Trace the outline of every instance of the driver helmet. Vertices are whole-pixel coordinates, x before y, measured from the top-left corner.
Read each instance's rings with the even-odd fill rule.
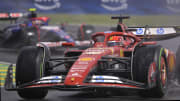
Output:
[[[121,43],[123,40],[122,36],[111,36],[108,40],[108,46],[112,46],[121,45]]]
[[[36,8],[31,8],[27,11],[29,11],[28,16],[28,18],[36,18],[37,17]]]

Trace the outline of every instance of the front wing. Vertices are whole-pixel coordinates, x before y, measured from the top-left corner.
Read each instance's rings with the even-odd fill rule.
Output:
[[[96,75],[92,76],[89,80],[84,82],[83,84],[79,85],[68,85],[64,84],[65,77],[60,75],[52,76],[43,77],[37,80],[17,86],[14,84],[13,83],[12,77],[13,77],[12,71],[12,67],[11,64],[8,68],[5,85],[5,89],[8,90],[18,90],[23,89],[40,88],[52,89],[65,90],[86,90],[101,89],[111,89],[109,90],[116,89],[126,89],[141,90],[148,89],[148,87],[146,87],[144,83],[141,83],[134,81],[122,78],[114,77],[114,76]]]

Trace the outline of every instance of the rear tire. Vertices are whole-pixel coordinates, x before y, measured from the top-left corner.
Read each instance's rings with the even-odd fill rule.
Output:
[[[164,49],[159,46],[148,46],[144,47],[140,47],[140,48],[136,50],[136,52],[134,56],[134,66],[135,66],[133,70],[133,74],[134,80],[140,82],[145,83],[147,89],[139,92],[140,96],[145,97],[149,97],[160,98],[164,96],[167,92],[168,82],[168,70],[165,53]]]
[[[78,34],[78,40],[84,41],[82,40],[87,40],[91,39],[91,35],[95,32],[95,30],[94,26],[90,25],[86,25],[82,24],[79,29]]]
[[[4,39],[4,32],[0,30],[0,48],[2,43],[3,43]]]
[[[43,49],[39,47],[34,47],[31,46],[24,48],[21,52],[18,57],[16,69],[16,85],[19,86],[25,83],[31,82],[32,81],[38,79],[44,75],[45,66],[44,62],[45,58]],[[47,95],[48,91],[47,89],[42,89],[35,88],[31,89],[25,89],[19,90],[17,91],[20,97],[27,99],[41,99],[45,97]]]
[[[4,39],[4,32],[0,30],[0,41]]]
[[[177,78],[178,82],[177,82],[179,86],[180,84],[180,62],[177,61],[180,61],[180,46],[179,46],[176,52],[176,62],[177,60],[176,64],[175,73],[175,77]]]

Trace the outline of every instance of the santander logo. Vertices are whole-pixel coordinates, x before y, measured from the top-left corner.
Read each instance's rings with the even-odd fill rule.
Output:
[[[101,7],[102,7],[106,9],[111,11],[115,11],[124,10],[128,8],[127,0],[101,0]]]
[[[59,0],[34,0],[34,5],[38,8],[42,10],[50,10],[54,9],[62,7],[61,6],[61,4]]]

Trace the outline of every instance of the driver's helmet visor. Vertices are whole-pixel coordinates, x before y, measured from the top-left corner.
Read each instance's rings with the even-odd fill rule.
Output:
[[[119,46],[120,45],[121,47],[122,43],[121,45],[122,41],[122,36],[111,36],[110,38],[109,36],[108,42],[108,46],[113,46],[118,45]]]
[[[124,44],[120,41],[108,41],[107,45],[108,43],[108,46],[122,46]]]

